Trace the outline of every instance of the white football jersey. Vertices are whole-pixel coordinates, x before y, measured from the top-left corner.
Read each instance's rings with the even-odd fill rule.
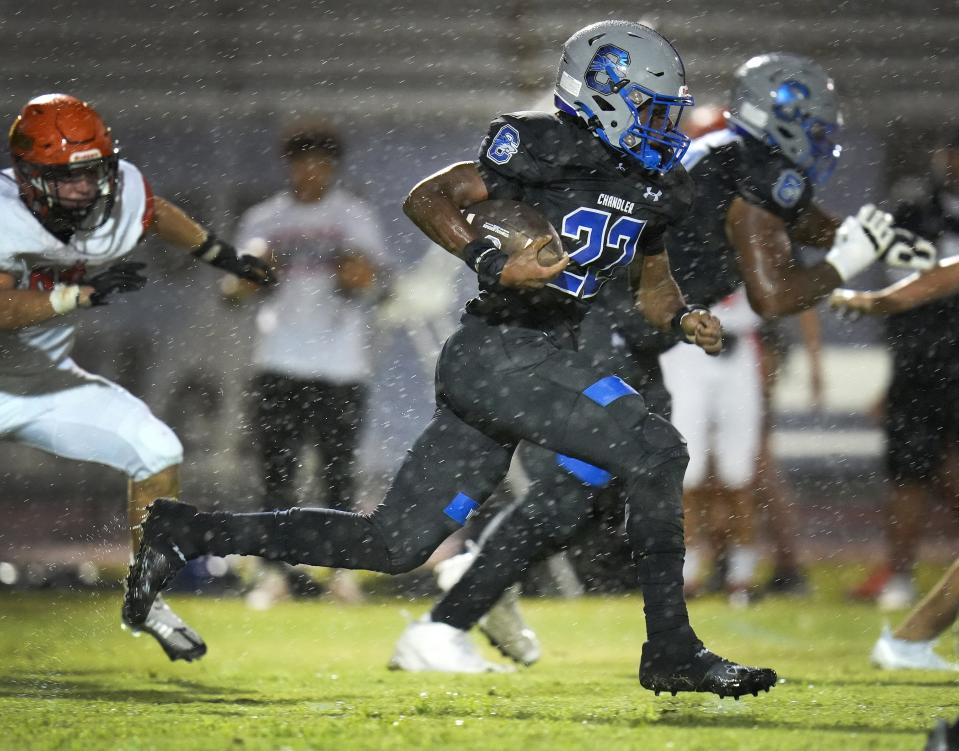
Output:
[[[22,202],[12,169],[0,171],[0,271],[15,275],[18,289],[51,289],[57,282],[76,283],[88,269],[116,262],[133,250],[151,220],[153,208],[150,190],[139,170],[131,164],[121,160],[119,166],[117,197],[109,218],[102,226],[92,231],[75,233],[66,244],[48,232]],[[69,354],[73,344],[75,327],[70,315],[51,319],[41,324],[12,331],[0,331],[0,374],[17,375],[39,371],[62,362]]]
[[[373,302],[369,295],[343,296],[337,292],[335,263],[341,252],[351,250],[361,252],[381,270],[388,270],[396,263],[384,239],[373,206],[341,188],[332,187],[320,202],[300,202],[286,190],[250,208],[241,218],[236,233],[237,247],[248,252],[263,242],[274,253],[279,265],[281,282],[261,304],[257,320],[256,364],[262,370],[297,378],[323,380],[335,383],[366,382],[373,373],[373,358],[370,343],[374,331]]]

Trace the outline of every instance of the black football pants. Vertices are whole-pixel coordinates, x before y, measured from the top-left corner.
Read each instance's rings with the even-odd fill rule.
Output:
[[[493,607],[509,586],[523,579],[530,567],[569,547],[598,521],[595,516],[597,505],[623,502],[624,488],[620,481],[595,467],[576,462],[541,447],[524,442],[519,449],[519,455],[530,484],[526,494],[508,505],[489,522],[478,539],[479,548],[475,560],[459,580],[433,608],[430,618],[467,631]],[[655,413],[668,417],[671,406],[655,352],[645,356],[625,356],[604,352],[601,360],[639,389]]]
[[[354,504],[355,455],[366,404],[366,386],[358,383],[336,384],[321,380],[303,379],[267,372],[258,376],[255,385],[255,426],[264,486],[263,510],[288,508],[296,504],[296,482],[304,451],[311,442],[318,448],[322,459],[321,473],[327,490],[324,506],[351,512]]]
[[[688,457],[683,439],[667,420],[648,411],[642,397],[618,377],[593,370],[589,358],[576,350],[575,331],[565,326],[546,331],[514,325],[492,325],[466,314],[463,325],[448,340],[439,359],[436,378],[437,409],[431,422],[408,453],[382,504],[368,515],[324,509],[298,509],[258,514],[198,513],[191,522],[189,537],[175,538],[186,556],[244,554],[295,563],[398,573],[416,568],[486,500],[506,474],[515,447],[522,439],[602,469],[622,481],[628,505],[627,528],[640,565],[649,637],[688,627],[682,584],[683,539],[682,479]]]

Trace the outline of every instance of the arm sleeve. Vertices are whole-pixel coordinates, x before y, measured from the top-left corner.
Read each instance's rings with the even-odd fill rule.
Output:
[[[493,121],[480,147],[477,162],[491,199],[518,199],[522,197],[524,184],[541,184],[543,180],[544,165],[535,152],[535,140],[530,128],[518,118],[502,116]]]

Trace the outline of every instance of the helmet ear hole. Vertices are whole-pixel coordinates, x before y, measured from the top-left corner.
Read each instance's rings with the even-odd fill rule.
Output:
[[[615,107],[611,104],[605,99],[597,95],[593,95],[594,100],[600,109],[604,111],[609,112],[615,111]]]

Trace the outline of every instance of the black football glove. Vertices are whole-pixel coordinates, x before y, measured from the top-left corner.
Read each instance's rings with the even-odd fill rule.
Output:
[[[277,281],[272,269],[268,263],[257,257],[249,254],[239,255],[234,247],[210,233],[202,244],[192,252],[195,257],[238,277],[263,287],[274,285]]]
[[[95,306],[108,304],[108,298],[111,294],[132,292],[141,290],[147,284],[147,277],[139,273],[146,267],[146,263],[136,262],[120,262],[110,266],[105,270],[89,278],[84,278],[80,283],[81,285],[93,287],[94,291],[90,296],[90,305]]]

